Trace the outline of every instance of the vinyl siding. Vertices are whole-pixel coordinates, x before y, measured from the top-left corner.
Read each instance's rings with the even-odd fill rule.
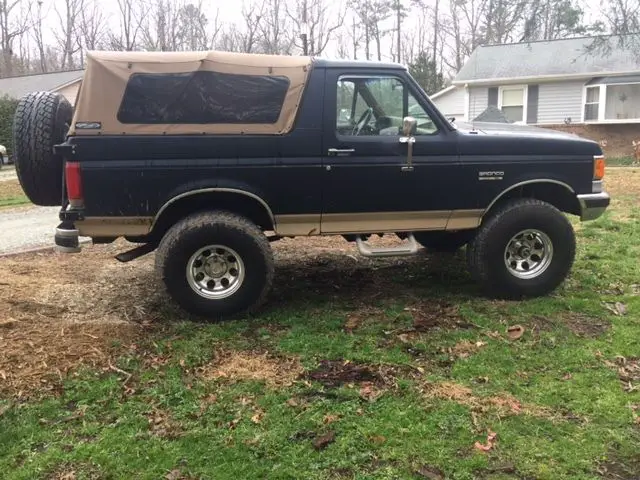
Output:
[[[581,123],[582,100],[584,81],[572,81],[569,82],[543,83],[539,84],[538,115],[538,124],[564,124],[566,118],[570,117],[572,123]]]
[[[57,93],[59,93],[66,97],[72,105],[75,105],[76,98],[81,82],[79,79],[78,81],[61,89],[57,90]]]
[[[486,109],[488,105],[488,87],[470,87],[469,90],[469,120],[472,120],[476,117]]]
[[[458,87],[432,100],[440,112],[449,117],[453,116],[460,120],[464,118],[465,107],[464,103],[465,99],[465,92],[463,87]]]

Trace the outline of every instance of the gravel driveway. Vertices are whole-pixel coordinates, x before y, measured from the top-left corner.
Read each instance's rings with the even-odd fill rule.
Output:
[[[0,235],[0,255],[17,251],[44,246],[53,246],[54,232],[59,222],[57,214],[60,207],[29,207],[22,206],[14,208],[0,209],[0,227],[3,231]],[[14,166],[4,166],[0,171],[0,182],[17,179]]]
[[[0,236],[0,255],[17,251],[46,246],[54,246],[54,237],[55,229],[59,223],[58,214],[60,207],[19,207],[14,209],[6,209],[0,210],[0,225],[3,232]]]
[[[0,209],[0,255],[42,247],[54,247],[55,229],[60,222],[58,218],[59,206],[49,207],[25,206],[19,206],[14,208]],[[14,166],[5,166],[0,172],[0,182],[17,179]]]
[[[2,169],[0,169],[0,181],[11,180],[17,179],[17,176],[14,165],[8,166],[4,165]]]

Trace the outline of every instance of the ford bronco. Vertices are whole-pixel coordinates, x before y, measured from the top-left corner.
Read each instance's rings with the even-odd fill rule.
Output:
[[[86,71],[74,108],[59,94],[39,92],[21,98],[14,124],[17,171],[25,193],[37,205],[62,205],[55,241],[60,251],[77,252],[79,235],[91,237],[94,243],[108,243],[121,236],[139,245],[116,257],[125,262],[156,250],[156,268],[173,298],[186,310],[212,318],[255,310],[266,298],[275,271],[270,242],[286,237],[341,234],[367,256],[414,255],[422,247],[434,252],[453,251],[465,246],[470,272],[490,295],[511,299],[548,294],[564,281],[575,258],[575,235],[566,213],[588,221],[601,215],[611,201],[603,188],[605,164],[599,144],[578,137],[540,129],[493,124],[457,125],[445,119],[402,65],[218,52],[153,53],[141,52],[94,52],[89,54]],[[373,233],[397,235],[397,247],[373,248],[368,240]]]

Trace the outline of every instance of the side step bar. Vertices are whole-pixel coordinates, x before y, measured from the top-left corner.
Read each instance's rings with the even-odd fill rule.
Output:
[[[157,248],[157,243],[148,243],[137,247],[125,252],[119,254],[115,256],[116,260],[122,263],[126,263],[152,252]]]
[[[419,244],[415,239],[413,234],[409,233],[407,237],[408,243],[395,247],[372,248],[364,241],[360,235],[356,236],[356,243],[360,254],[366,257],[387,257],[410,256],[415,255],[419,249]]]

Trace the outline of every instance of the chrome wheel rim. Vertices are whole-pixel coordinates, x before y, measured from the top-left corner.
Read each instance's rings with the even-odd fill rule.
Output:
[[[506,246],[504,253],[504,262],[510,274],[521,279],[529,279],[537,277],[546,271],[551,263],[553,256],[553,245],[550,238],[544,232],[534,229],[528,229],[520,232],[513,236]]]
[[[241,287],[245,277],[245,268],[242,259],[235,251],[228,247],[220,245],[210,245],[200,249],[191,256],[187,264],[186,273],[189,285],[197,294],[205,298],[218,300],[231,296]]]

